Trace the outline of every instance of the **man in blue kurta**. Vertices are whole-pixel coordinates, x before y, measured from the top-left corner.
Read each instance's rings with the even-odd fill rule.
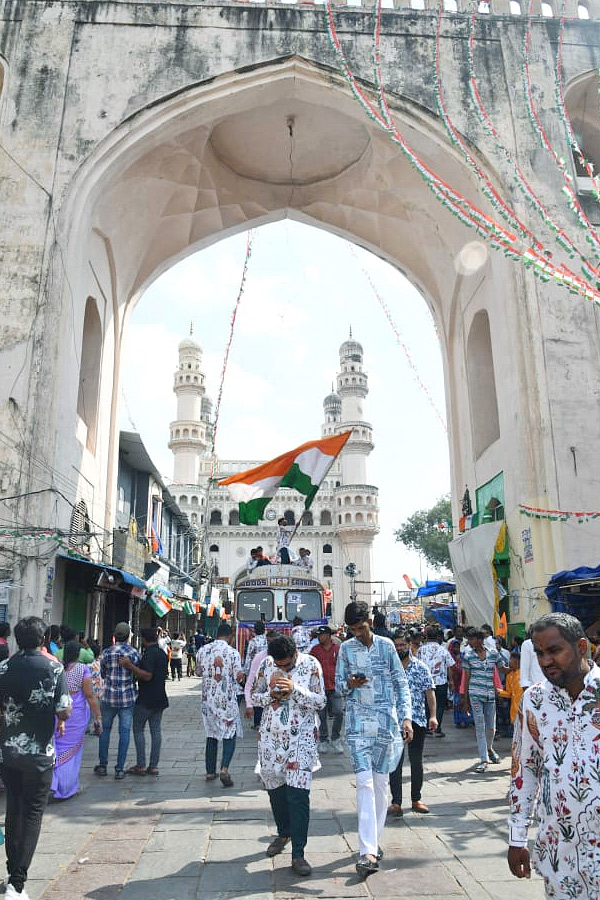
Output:
[[[356,779],[358,822],[359,856],[356,866],[358,874],[367,875],[376,871],[383,854],[379,843],[386,819],[388,791],[388,775],[396,769],[403,749],[403,741],[410,741],[413,735],[411,701],[407,679],[391,639],[372,634],[369,606],[363,602],[351,602],[345,609],[345,622],[352,637],[341,645],[336,670],[336,689],[347,696],[346,723],[346,740],[350,750]]]

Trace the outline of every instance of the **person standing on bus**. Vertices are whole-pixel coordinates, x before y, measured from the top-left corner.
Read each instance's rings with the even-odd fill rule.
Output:
[[[317,750],[317,714],[326,702],[321,666],[315,657],[298,652],[293,638],[284,635],[269,641],[269,654],[261,664],[251,690],[252,703],[264,709],[259,734],[259,774],[268,793],[271,807],[277,828],[277,836],[266,849],[267,857],[274,857],[283,851],[287,843],[291,841],[293,872],[300,876],[309,876],[312,870],[304,855],[308,832],[310,813],[309,795],[313,772],[320,768]]]
[[[289,547],[295,527],[287,522],[286,518],[283,517],[278,520],[278,536],[276,549],[278,560],[283,564],[290,564],[290,556]]]
[[[216,640],[202,648],[198,653],[196,663],[196,675],[202,679],[201,709],[206,737],[206,781],[216,780],[217,748],[219,739],[223,742],[221,767],[219,777],[224,787],[233,787],[233,781],[229,773],[229,766],[234,755],[237,735],[242,736],[242,728],[237,697],[237,685],[243,682],[244,676],[239,653],[230,644],[233,632],[230,625],[223,623],[218,627]]]

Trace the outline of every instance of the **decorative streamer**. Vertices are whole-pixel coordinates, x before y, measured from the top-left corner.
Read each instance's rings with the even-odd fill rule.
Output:
[[[403,340],[393,318],[390,310],[374,283],[369,272],[360,261],[352,244],[348,243],[348,247],[351,253],[369,284],[374,295],[382,309],[395,335],[397,342],[403,351],[406,359],[412,371],[415,380],[427,398],[446,433],[448,433],[447,424],[428,388],[421,378],[418,369],[406,344]]]
[[[440,178],[418,155],[408,143],[391,119],[381,84],[379,49],[374,54],[376,78],[379,82],[379,107],[385,111],[383,115],[363,92],[351,70],[341,45],[333,19],[332,0],[326,0],[326,17],[329,38],[334,52],[338,58],[341,70],[352,92],[370,119],[380,126],[407,157],[440,202],[462,222],[473,229],[495,249],[501,249],[508,258],[521,261],[543,282],[553,281],[566,287],[573,293],[600,304],[600,290],[562,265],[555,265],[549,258],[548,252],[540,253],[535,246],[524,249],[519,248],[516,236],[481,210]],[[380,40],[380,29],[377,23],[381,14],[381,0],[377,0],[376,15],[375,41]]]
[[[555,78],[555,91],[558,110],[563,122],[570,145],[579,162],[584,168],[591,181],[593,192],[596,199],[600,203],[599,182],[599,177],[594,175],[593,164],[588,161],[579,145],[566,109],[562,79],[562,56],[564,37],[564,28],[566,16],[566,0],[562,0],[558,44],[556,57]]]
[[[537,508],[519,504],[519,512],[527,517],[552,521],[567,521],[573,517],[579,523],[584,523],[591,520],[600,518],[600,511],[585,512],[579,511],[552,510]]]
[[[551,155],[563,177],[563,191],[567,198],[567,204],[574,215],[578,223],[584,230],[586,239],[593,249],[597,260],[600,260],[600,240],[578,200],[572,185],[572,177],[567,170],[566,160],[558,155],[551,143],[537,112],[533,97],[530,67],[530,59],[533,6],[534,0],[529,0],[527,23],[523,43],[523,73],[524,89],[530,120],[543,148]]]

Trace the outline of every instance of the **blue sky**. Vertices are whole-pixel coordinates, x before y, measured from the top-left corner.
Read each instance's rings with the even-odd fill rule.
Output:
[[[362,343],[370,391],[365,403],[365,418],[372,423],[375,447],[367,463],[367,481],[379,487],[380,534],[376,540],[373,579],[387,582],[386,591],[404,589],[403,572],[419,577],[419,559],[394,540],[393,530],[417,509],[429,507],[450,488],[447,436],[430,401],[445,415],[442,361],[433,323],[423,298],[393,266],[327,232],[286,219],[257,229],[246,284],[239,311],[225,381],[216,450],[221,458],[268,459],[305,441],[320,437],[324,398],[329,392],[339,366],[338,350],[352,326],[353,336]],[[232,313],[241,277],[247,239],[245,232],[184,259],[154,282],[142,297],[130,319],[125,355],[121,428],[138,430],[157,467],[168,480],[172,477],[172,455],[167,446],[169,422],[175,418],[176,403],[172,388],[178,344],[194,323],[194,337],[202,347],[209,396],[216,402]],[[419,383],[364,271],[387,306],[427,393]],[[422,575],[434,574],[421,564]]]

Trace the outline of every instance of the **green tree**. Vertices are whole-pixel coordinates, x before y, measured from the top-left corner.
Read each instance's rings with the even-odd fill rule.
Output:
[[[451,506],[450,495],[445,495],[439,499],[431,509],[417,511],[403,523],[395,533],[396,540],[402,543],[407,547],[423,555],[427,562],[436,569],[443,568],[451,569],[451,563],[448,545],[452,538],[451,517]]]

